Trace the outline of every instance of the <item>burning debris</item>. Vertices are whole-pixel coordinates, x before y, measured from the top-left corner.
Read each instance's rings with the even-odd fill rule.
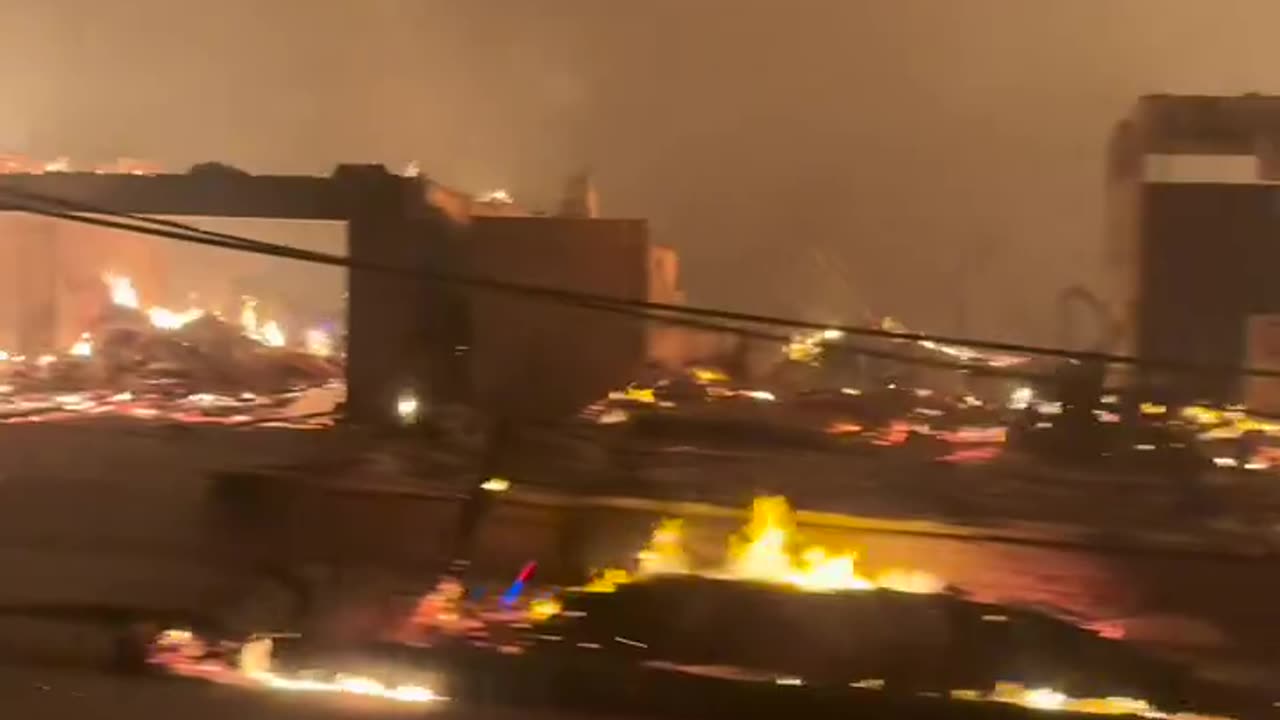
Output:
[[[276,666],[274,649],[275,639],[269,636],[252,637],[242,643],[223,643],[212,646],[196,634],[186,629],[169,629],[158,634],[146,649],[146,663],[176,676],[202,679],[240,687],[323,695],[327,694],[355,696],[393,702],[421,704],[441,701],[445,699],[431,688],[418,683],[388,682],[366,674],[311,668],[295,671]]]
[[[761,582],[786,586],[805,592],[829,592],[886,589],[902,592],[930,594],[943,591],[944,583],[933,575],[919,571],[895,569],[884,571],[872,579],[856,569],[857,555],[850,551],[834,552],[820,545],[801,546],[796,537],[794,514],[784,497],[761,497],[754,501],[750,520],[738,535],[730,539],[726,561],[722,567],[704,570],[692,569],[684,548],[682,523],[678,520],[666,520],[659,524],[646,547],[637,556],[637,571],[633,574],[615,567],[601,571],[583,589],[589,592],[611,592],[620,585],[639,579],[667,575],[693,575],[717,579]]]
[[[102,275],[108,300],[94,327],[82,333],[63,355],[44,355],[34,358],[8,353],[0,353],[0,421],[19,422],[43,421],[108,413],[150,419],[241,423],[286,420],[288,410],[303,404],[312,416],[330,414],[344,395],[337,349],[331,335],[318,327],[306,331],[302,348],[290,348],[286,331],[278,321],[260,317],[257,300],[244,297],[237,325],[223,319],[219,313],[194,306],[183,309],[145,305],[130,277],[110,272]]]

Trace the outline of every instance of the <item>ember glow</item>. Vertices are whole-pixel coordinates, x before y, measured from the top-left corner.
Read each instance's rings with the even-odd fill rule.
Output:
[[[203,640],[186,630],[169,630],[160,634],[152,644],[149,662],[164,668],[175,675],[200,678],[231,685],[266,688],[275,691],[351,695],[407,703],[428,703],[446,699],[427,686],[415,684],[387,684],[373,677],[360,674],[314,670],[295,675],[286,675],[272,670],[273,641],[269,636],[250,639],[241,646],[237,663],[229,665],[205,659],[207,649]]]
[[[388,686],[372,678],[360,675],[338,674],[331,680],[320,680],[305,678],[290,678],[268,672],[259,672],[248,675],[250,678],[264,686],[275,690],[317,693],[341,693],[401,702],[426,703],[444,699],[429,688],[417,685],[406,685]]]
[[[333,355],[334,349],[333,339],[329,333],[319,328],[313,328],[305,331],[304,336],[304,346],[307,352],[318,357],[329,357]]]
[[[858,571],[856,553],[849,551],[836,552],[819,545],[801,545],[796,538],[794,513],[784,497],[760,497],[753,502],[751,518],[739,534],[730,540],[726,561],[721,569],[695,570],[691,568],[684,549],[683,523],[678,520],[664,520],[657,526],[647,546],[637,556],[638,563],[637,578],[668,574],[694,574],[713,578],[774,583],[807,592],[828,592],[882,589],[916,593],[938,593],[945,587],[942,581],[929,573],[912,570],[890,569],[873,578]],[[590,592],[609,592],[634,579],[628,571],[614,568],[602,571],[581,589]]]
[[[998,702],[1016,705],[1029,709],[1047,711],[1063,711],[1082,714],[1111,715],[1121,715],[1146,718],[1175,718],[1179,720],[1229,720],[1229,718],[1184,712],[1168,713],[1161,711],[1143,699],[1124,697],[1076,698],[1054,689],[1045,687],[1029,688],[1019,683],[1001,681],[989,692],[966,690],[955,690],[950,693],[951,699]]]
[[[131,278],[115,274],[111,272],[105,272],[102,277],[108,287],[112,303],[119,306],[136,309],[141,305],[139,295],[133,284]]]
[[[68,350],[69,355],[77,357],[91,357],[93,353],[93,343],[90,334],[86,332],[81,334],[79,338]]]

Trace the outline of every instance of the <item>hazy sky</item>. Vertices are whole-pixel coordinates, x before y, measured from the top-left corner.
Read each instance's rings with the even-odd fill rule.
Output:
[[[856,319],[864,305],[926,330],[955,330],[961,273],[969,275],[971,333],[1047,341],[1054,339],[1053,299],[1063,285],[1101,280],[1101,184],[1105,136],[1137,95],[1149,92],[1227,93],[1280,91],[1280,3],[1275,0],[379,0],[0,0],[0,149],[92,162],[117,156],[144,157],[176,169],[214,158],[260,172],[326,172],[338,161],[377,161],[399,166],[416,158],[429,176],[476,191],[504,185],[531,206],[551,206],[567,173],[588,164],[595,170],[605,214],[650,218],[655,240],[680,250],[691,300],[703,304],[834,319]]]

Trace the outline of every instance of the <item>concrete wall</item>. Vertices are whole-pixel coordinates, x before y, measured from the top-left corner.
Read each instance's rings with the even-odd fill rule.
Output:
[[[1280,312],[1280,285],[1274,281],[1280,259],[1280,188],[1264,185],[1188,183],[1146,183],[1142,201],[1141,262],[1138,322],[1138,350],[1143,357],[1238,367],[1245,361],[1245,326],[1248,315]],[[1196,379],[1191,385],[1196,392],[1218,396],[1235,394],[1240,379],[1231,374]]]
[[[489,409],[519,416],[561,416],[571,413],[631,379],[644,363],[647,347],[647,322],[633,317],[575,307],[535,298],[481,290],[467,291],[470,310],[470,368],[481,405]],[[644,221],[537,217],[475,217],[459,239],[463,266],[474,276],[630,300],[644,300],[649,294],[649,245]]]

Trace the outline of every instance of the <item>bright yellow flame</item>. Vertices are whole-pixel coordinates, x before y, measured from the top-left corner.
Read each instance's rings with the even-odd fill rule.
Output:
[[[204,315],[206,311],[196,308],[189,308],[183,311],[176,311],[165,307],[153,306],[146,310],[149,322],[156,328],[166,330],[175,330]],[[119,306],[140,309],[141,305],[139,293],[129,277],[109,272],[105,272],[102,277],[108,287],[112,303]]]
[[[809,591],[862,590],[877,587],[871,580],[859,574],[855,568],[856,555],[850,552],[835,554],[820,546],[810,546],[794,553],[794,516],[784,497],[765,497],[754,500],[751,519],[739,538],[731,543],[726,574],[732,578],[787,584]]]
[[[626,570],[615,568],[607,568],[598,572],[584,585],[579,589],[585,592],[606,593],[615,591],[619,585],[625,584],[631,581],[631,576]]]
[[[684,549],[683,521],[678,519],[667,519],[660,522],[653,532],[649,544],[637,556],[639,573],[643,575],[681,573],[689,573],[689,565]]]
[[[531,619],[537,621],[545,620],[559,614],[563,608],[561,602],[554,598],[539,598],[530,603],[528,609],[528,614]]]
[[[625,389],[623,393],[624,398],[638,402],[647,403],[656,403],[655,392],[653,388],[642,388],[633,386]]]
[[[201,317],[206,313],[202,310],[197,308],[189,308],[184,311],[176,311],[163,307],[153,306],[146,311],[150,322],[155,328],[166,330],[176,330]]]
[[[702,384],[721,383],[726,382],[730,379],[726,374],[716,369],[699,367],[693,369],[692,373],[697,382]]]
[[[484,481],[480,487],[487,492],[496,493],[500,493],[508,491],[511,486],[510,481],[500,477],[491,477]]]
[[[130,278],[126,276],[118,275],[107,271],[102,277],[108,287],[112,303],[119,306],[137,309],[140,305],[139,295]]]
[[[684,532],[682,520],[664,520],[655,528],[647,545],[637,556],[637,578],[666,574],[698,574],[714,578],[774,583],[810,592],[882,589],[914,593],[936,593],[944,591],[944,584],[938,577],[924,571],[896,569],[887,570],[873,580],[859,573],[856,567],[857,555],[851,552],[834,553],[818,544],[797,549],[794,515],[785,497],[760,497],[753,502],[751,518],[737,537],[731,539],[726,564],[718,570],[696,571],[692,569],[684,549]],[[634,579],[631,573],[617,568],[608,568],[597,573],[581,590],[589,592],[611,592]]]
[[[93,354],[93,344],[92,339],[89,333],[82,333],[78,340],[71,346],[68,352],[70,355],[78,357],[91,357]]]
[[[280,325],[274,320],[269,320],[263,324],[261,330],[260,341],[264,344],[273,347],[282,347],[286,345],[286,336],[284,331]]]

